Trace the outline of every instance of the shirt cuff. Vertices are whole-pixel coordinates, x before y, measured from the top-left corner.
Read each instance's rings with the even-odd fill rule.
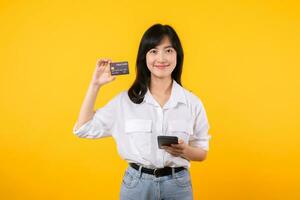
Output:
[[[76,129],[75,129],[77,125],[77,121],[75,124],[73,128],[73,133],[76,135],[80,136],[87,132],[88,128],[91,123],[92,120],[89,120],[89,121],[85,123],[80,127]]]
[[[207,135],[206,137],[203,137],[198,140],[189,141],[191,142],[189,144],[193,147],[199,147],[207,151],[209,151],[209,140],[211,139],[211,135]]]

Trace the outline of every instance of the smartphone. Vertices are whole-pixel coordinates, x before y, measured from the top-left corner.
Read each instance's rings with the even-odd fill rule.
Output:
[[[178,137],[176,136],[157,136],[158,146],[161,149],[163,149],[162,146],[171,146],[171,144],[178,144]]]

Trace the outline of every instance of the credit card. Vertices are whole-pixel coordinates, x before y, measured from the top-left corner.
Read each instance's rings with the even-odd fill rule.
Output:
[[[111,76],[112,75],[118,75],[129,74],[129,71],[128,62],[126,61],[122,62],[114,62],[110,63]]]

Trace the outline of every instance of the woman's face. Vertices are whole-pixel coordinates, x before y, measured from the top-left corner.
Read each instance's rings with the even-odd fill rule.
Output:
[[[177,54],[175,50],[172,46],[168,37],[164,37],[159,45],[158,45],[154,48],[149,50],[146,55],[146,62],[147,66],[151,73],[151,76],[155,76],[157,78],[167,78],[171,77],[172,72],[176,66],[177,56]]]

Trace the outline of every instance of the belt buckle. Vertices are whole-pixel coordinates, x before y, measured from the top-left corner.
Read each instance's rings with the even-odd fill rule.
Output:
[[[158,174],[155,173],[159,171],[157,171],[158,169],[157,168],[153,170],[155,171],[153,173],[155,177],[158,177]]]

